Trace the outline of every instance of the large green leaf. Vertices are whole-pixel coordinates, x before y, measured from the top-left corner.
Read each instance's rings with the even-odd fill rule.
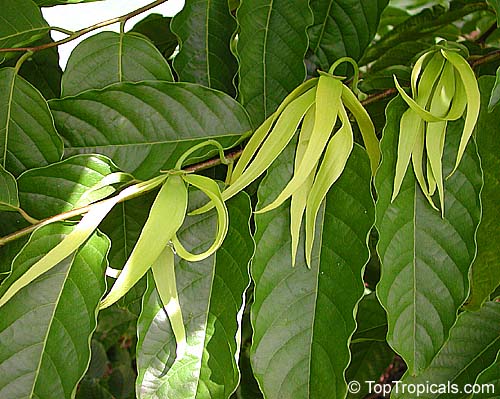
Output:
[[[126,180],[130,180],[131,176],[125,175],[106,157],[99,155],[78,155],[65,160],[48,166],[27,171],[18,178],[21,207],[34,217],[41,219],[84,206],[108,196],[116,191],[111,184]]]
[[[410,384],[425,384],[429,382],[436,384],[455,384],[462,393],[452,396],[458,399],[468,397],[463,391],[465,384],[474,384],[476,378],[481,371],[493,363],[500,347],[500,302],[488,302],[478,312],[464,312],[458,316],[457,322],[451,330],[449,339],[424,373],[414,379],[406,373],[401,383]],[[417,397],[422,398],[439,398],[446,399],[451,396],[447,393],[441,393],[424,392]],[[416,399],[417,395],[393,391],[390,399]]]
[[[223,91],[231,95],[235,95],[235,89],[233,85],[233,80],[236,74],[238,66],[235,58],[230,49],[230,43],[236,28],[236,22],[230,13],[227,0],[187,0],[182,11],[172,18],[171,29],[179,37],[180,49],[174,60],[174,67],[180,81],[197,83]]]
[[[304,235],[302,231],[295,268],[291,262],[290,212],[289,201],[272,211],[256,216],[256,252],[252,267],[252,276],[255,283],[254,302],[251,313],[254,330],[251,358],[255,376],[266,398],[343,398],[347,392],[344,372],[350,360],[349,343],[356,326],[355,317],[357,305],[364,292],[362,272],[369,257],[367,239],[374,220],[374,207],[370,189],[370,168],[367,154],[356,145],[341,177],[333,186],[326,198],[326,204],[318,217],[311,270],[306,267],[304,255]],[[282,184],[288,181],[293,169],[293,146],[289,146],[271,167],[258,192],[260,208],[271,201],[280,193]]]
[[[238,385],[239,375],[236,358],[239,352],[239,313],[242,309],[244,292],[249,283],[248,264],[253,252],[253,242],[249,232],[250,204],[244,193],[227,202],[231,222],[226,239],[216,254],[201,262],[192,263],[176,260],[175,271],[180,303],[186,331],[187,345],[183,357],[176,358],[175,340],[167,317],[154,287],[153,279],[149,277],[149,283],[143,304],[143,310],[139,319],[137,358],[138,369],[137,394],[140,399],[195,398],[228,398]],[[211,213],[187,218],[180,232],[180,239],[197,252],[207,248],[213,239],[216,223],[215,211]],[[199,206],[201,198],[197,195]]]
[[[0,48],[14,48],[26,46],[32,43],[49,32],[49,27],[47,23],[43,18],[39,9],[32,0],[2,0],[1,4],[0,25]],[[8,54],[12,57],[12,53],[0,53],[0,64]]]
[[[306,78],[306,70],[304,64],[304,56],[308,46],[308,41],[306,29],[312,22],[312,16],[307,1],[299,0],[243,0],[237,11],[237,17],[240,27],[237,44],[237,53],[239,60],[239,92],[240,100],[244,105],[249,113],[253,122],[258,125],[274,112],[287,94],[300,84]]]
[[[62,141],[56,132],[51,114],[46,102],[39,92],[29,83],[17,74],[14,68],[2,68],[0,72],[0,164],[16,176],[27,169],[46,165],[53,162],[57,162],[61,158],[63,149]]]
[[[162,55],[148,39],[131,33],[102,32],[88,38],[80,43],[72,52],[62,78],[62,96],[72,96],[89,89],[99,89],[114,83],[128,81],[156,80],[173,81],[173,77],[168,64]]]
[[[380,16],[389,0],[311,0],[310,5],[314,15],[314,23],[308,30],[311,51],[315,55],[313,59],[318,67],[326,71],[334,61],[344,56],[348,56],[354,59],[359,60],[377,32]]]
[[[216,139],[225,147],[230,147],[240,140],[242,134],[251,130],[249,119],[243,107],[228,95],[196,84],[160,82],[143,82],[139,83],[118,83],[101,90],[86,91],[75,97],[50,101],[57,127],[67,142],[66,155],[78,153],[99,153],[109,156],[123,170],[133,174],[138,178],[149,178],[162,169],[172,168],[180,155],[189,148],[208,139]]]
[[[105,290],[104,275],[106,264],[105,256],[109,245],[109,240],[97,232],[75,253],[22,289],[0,309],[0,397],[12,399],[21,398],[41,398],[62,399],[71,397],[75,394],[77,384],[87,368],[90,356],[90,337],[95,328],[98,304]],[[13,274],[18,275],[27,269],[71,231],[73,227],[57,223],[50,225],[36,231],[14,262]]]
[[[500,350],[497,354],[496,360],[486,369],[480,373],[476,381],[476,385],[482,387],[483,391],[472,396],[473,399],[494,399],[499,397],[500,387]]]
[[[494,81],[494,77],[484,77],[479,80],[481,95],[481,110],[476,132],[476,140],[483,170],[484,184],[481,194],[482,218],[477,234],[477,255],[472,267],[471,280],[471,291],[468,301],[468,308],[477,309],[489,296],[500,283],[500,266],[498,260],[498,243],[500,239],[500,227],[498,223],[500,216],[500,146],[497,129],[500,124],[500,112],[488,113],[487,108],[489,96]]]
[[[392,348],[403,357],[412,375],[420,374],[428,365],[447,339],[451,327],[455,322],[458,310],[466,298],[469,289],[468,272],[476,251],[475,235],[481,212],[479,196],[482,182],[481,170],[474,143],[469,144],[458,171],[445,182],[445,219],[441,218],[440,213],[432,209],[419,188],[411,168],[407,171],[399,196],[391,203],[400,121],[402,114],[407,108],[399,97],[391,102],[387,109],[387,120],[381,145],[383,159],[377,174],[375,185],[378,193],[376,225],[380,235],[378,249],[382,267],[382,276],[377,288],[377,294],[388,315],[389,330],[387,339]],[[443,163],[444,174],[448,175],[453,166],[464,121],[457,121],[448,124]]]
[[[0,211],[9,211],[14,210],[19,207],[19,203],[18,188],[17,183],[14,177],[0,165]]]
[[[153,13],[137,23],[131,30],[130,32],[134,32],[139,33],[149,38],[153,43],[166,58],[170,57],[175,50],[178,44],[177,38],[170,28],[171,18],[158,14]]]

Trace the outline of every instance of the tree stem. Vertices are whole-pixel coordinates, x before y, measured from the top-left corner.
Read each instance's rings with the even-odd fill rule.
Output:
[[[100,22],[72,33],[60,28],[51,28],[54,30],[60,31],[69,35],[69,36],[61,40],[37,46],[31,47],[5,48],[0,48],[0,52],[15,52],[28,51],[35,52],[61,45],[74,40],[88,33],[100,28],[117,23],[124,23],[129,19],[138,15],[168,1],[169,0],[156,0],[156,1],[128,13],[121,16]]]

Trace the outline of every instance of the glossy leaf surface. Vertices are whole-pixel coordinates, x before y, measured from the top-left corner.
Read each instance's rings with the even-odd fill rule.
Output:
[[[407,384],[416,384],[431,381],[436,384],[446,384],[451,383],[456,384],[461,393],[455,396],[461,398],[467,397],[463,390],[465,384],[473,384],[481,371],[493,363],[500,348],[500,302],[488,302],[478,312],[464,312],[458,317],[457,322],[451,330],[449,339],[427,369],[415,379],[406,374],[402,381]],[[426,392],[418,397],[423,398],[439,398],[444,399],[450,396],[446,393],[434,393]],[[400,399],[415,399],[416,395],[405,394],[401,392],[397,393],[392,392],[391,398]]]
[[[113,183],[130,180],[131,176],[124,175],[107,157],[96,155],[78,155],[43,168],[32,169],[24,173],[19,177],[18,182],[22,207],[30,214],[40,220],[75,208],[82,207],[114,193]]]
[[[56,399],[68,398],[75,394],[77,385],[88,365],[90,354],[90,337],[95,329],[98,303],[105,290],[104,275],[106,264],[105,256],[109,245],[108,239],[99,234],[95,234],[80,249],[16,294],[10,301],[0,308],[0,391],[0,396],[11,399],[48,397]],[[26,270],[44,253],[50,249],[72,230],[71,226],[60,224],[53,224],[40,229],[35,233],[16,259],[13,270]]]
[[[81,153],[98,153],[109,156],[121,169],[132,174],[139,179],[148,178],[158,173],[160,169],[165,169],[173,167],[179,156],[194,145],[211,138],[216,139],[225,147],[230,147],[240,140],[242,134],[251,130],[247,114],[241,105],[225,94],[195,84],[159,82],[143,82],[139,83],[118,83],[101,90],[86,91],[77,96],[50,102],[58,130],[67,142],[66,155]]]
[[[496,125],[500,124],[500,115],[498,111],[488,113],[487,108],[488,96],[493,83],[493,77],[485,77],[480,79],[481,101],[481,111],[476,133],[476,139],[483,172],[484,185],[481,192],[482,218],[477,234],[477,254],[472,267],[471,280],[471,291],[468,301],[468,308],[477,310],[482,303],[487,300],[493,291],[500,283],[500,266],[498,262],[498,248],[496,244],[500,238],[500,227],[497,222],[500,217],[500,205],[498,199],[500,195],[500,144],[498,140]]]
[[[222,246],[214,255],[200,262],[192,263],[181,261],[176,257],[175,270],[177,287],[186,332],[187,344],[183,357],[176,358],[175,340],[167,317],[151,280],[144,298],[143,310],[139,319],[138,364],[137,398],[173,398],[228,398],[236,388],[240,376],[234,356],[239,352],[239,315],[243,302],[243,294],[249,282],[248,263],[253,252],[253,243],[248,226],[250,214],[249,200],[243,193],[227,202],[231,223],[228,235]],[[210,246],[216,225],[215,211],[205,214],[187,218],[179,233],[179,237],[190,251],[196,248],[203,250]],[[200,205],[204,199],[195,192],[191,206]]]
[[[349,345],[350,339],[355,329],[355,309],[363,294],[362,270],[368,259],[367,237],[373,223],[374,215],[373,202],[370,191],[370,168],[367,154],[356,145],[341,177],[333,186],[326,198],[326,204],[320,211],[316,228],[311,269],[306,268],[304,253],[304,231],[300,240],[295,267],[291,267],[291,248],[289,202],[270,212],[256,215],[256,252],[252,267],[252,276],[255,283],[254,302],[251,315],[254,331],[251,358],[254,374],[266,398],[342,398],[347,392],[344,372],[350,360]],[[293,146],[289,146],[271,167],[258,192],[260,208],[272,201],[288,181],[293,169]]]
[[[360,59],[364,51],[375,35],[381,15],[389,0],[311,0],[310,5],[314,15],[314,23],[308,30],[310,49],[314,55],[313,59],[319,68],[326,71],[333,62],[344,56],[348,56],[356,60]]]
[[[227,0],[187,0],[182,10],[172,20],[171,29],[179,38],[180,49],[174,60],[174,66],[180,81],[184,81],[196,83],[223,91],[231,95],[235,95],[235,89],[233,85],[233,80],[236,74],[238,66],[235,58],[230,49],[230,44],[232,37],[236,30],[236,21],[230,13]]]
[[[392,348],[403,357],[408,366],[410,375],[418,375],[428,366],[447,338],[451,327],[455,322],[458,310],[466,298],[469,289],[468,272],[476,251],[475,234],[480,216],[479,194],[482,183],[479,161],[474,143],[470,143],[458,171],[445,182],[445,219],[430,206],[420,190],[411,168],[407,171],[398,197],[391,204],[391,195],[394,175],[400,118],[406,109],[401,99],[397,98],[391,102],[387,110],[387,120],[381,145],[383,157],[375,182],[378,195],[377,208],[377,227],[380,237],[377,249],[381,260],[382,270],[381,280],[377,287],[377,295],[388,314],[389,329],[387,339]],[[453,166],[463,125],[461,121],[449,123],[443,159],[443,170],[446,176]]]
[[[306,29],[312,22],[311,12],[307,3],[302,0],[244,0],[240,5],[237,11],[237,17],[240,27],[237,46],[237,53],[239,60],[239,96],[255,125],[259,124],[274,112],[284,98],[306,78],[306,72],[303,59],[308,45]]]
[[[14,68],[2,68],[0,72],[0,164],[16,176],[25,170],[30,168],[44,166],[50,163],[60,160],[63,149],[62,141],[55,130],[52,116],[46,102],[40,93],[29,83],[21,77],[17,76]]]
[[[145,80],[153,80],[174,81],[168,64],[162,55],[148,39],[129,33],[121,34],[113,32],[102,32],[88,38],[79,44],[72,52],[62,78],[62,96],[72,96],[89,89],[99,89],[114,83],[127,81],[134,82]]]

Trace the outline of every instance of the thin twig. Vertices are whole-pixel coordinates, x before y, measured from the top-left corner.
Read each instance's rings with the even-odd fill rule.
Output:
[[[485,44],[486,41],[490,35],[494,32],[495,32],[498,27],[496,22],[494,22],[492,26],[480,35],[478,39],[476,41],[477,44],[481,45]]]
[[[397,94],[397,90],[394,88],[390,88],[378,93],[371,95],[369,95],[365,100],[361,101],[362,105],[365,106],[372,103],[382,100],[395,94]]]
[[[124,23],[129,19],[138,15],[168,1],[169,0],[156,0],[156,1],[121,16],[104,21],[95,24],[77,31],[71,34],[67,37],[58,41],[52,42],[37,46],[29,47],[5,48],[0,48],[0,52],[15,52],[28,51],[35,52],[61,45],[74,40],[90,32],[103,27],[117,23]],[[61,29],[52,29],[61,31]]]
[[[32,233],[36,229],[49,224],[70,219],[77,216],[80,216],[88,212],[93,204],[78,208],[65,212],[56,215],[42,220],[32,225],[0,238],[0,247],[10,242]],[[222,162],[220,157],[214,157],[214,158],[191,165],[190,165],[183,169],[190,172],[197,172],[218,165]],[[234,150],[225,155],[226,160],[236,160],[241,154],[243,150],[239,149],[238,150]],[[122,199],[118,202],[118,204],[132,198],[131,197]]]
[[[474,69],[481,65],[491,62],[495,61],[500,60],[500,50],[495,50],[483,56],[477,57],[471,57],[469,61],[472,68]]]

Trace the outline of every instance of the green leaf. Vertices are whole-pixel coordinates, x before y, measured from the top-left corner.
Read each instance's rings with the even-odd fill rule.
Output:
[[[80,43],[72,52],[62,78],[62,96],[72,96],[89,89],[99,89],[114,83],[128,81],[135,82],[145,80],[154,80],[173,81],[173,77],[168,64],[162,55],[149,40],[140,36],[130,33],[121,34],[113,32],[102,32],[88,38]]]
[[[18,74],[24,78],[39,90],[45,99],[60,98],[62,71],[59,64],[59,56],[57,47],[53,47],[42,51],[37,51],[23,63]],[[49,36],[35,43],[33,45],[46,44],[54,41]]]
[[[361,383],[361,388],[359,392],[355,394],[349,392],[347,398],[350,399],[361,399],[370,393],[367,381],[373,381],[377,382],[386,369],[390,364],[394,356],[393,352],[387,343],[383,341],[363,341],[351,344],[350,350],[351,352],[351,361],[346,373],[346,378],[348,382],[353,381],[357,381]]]
[[[0,282],[6,277],[5,273],[9,273],[11,269],[13,259],[25,244],[27,241],[28,237],[23,237],[10,242],[0,247]],[[0,211],[0,236],[2,237],[28,226],[29,224],[18,212]]]
[[[303,59],[308,46],[306,29],[312,22],[311,12],[306,1],[300,0],[246,0],[241,3],[237,11],[237,17],[240,27],[238,35],[237,52],[239,63],[239,96],[255,125],[260,124],[277,109],[279,105],[286,96],[306,78],[306,71]]]
[[[487,113],[487,102],[495,78],[490,76],[479,79],[482,105],[476,131],[476,139],[483,172],[484,185],[481,192],[482,218],[477,234],[477,254],[473,264],[470,280],[471,288],[467,306],[471,310],[478,309],[500,283],[500,268],[498,262],[498,248],[496,244],[500,238],[500,227],[498,223],[500,216],[500,205],[498,200],[500,196],[500,145],[496,128],[500,123],[500,112]]]
[[[492,112],[496,106],[497,106],[500,101],[500,66],[497,70],[496,74],[496,78],[495,82],[491,91],[491,96],[489,100],[488,109],[489,112]]]
[[[363,295],[362,271],[369,257],[367,241],[374,219],[374,207],[370,190],[371,172],[368,158],[363,149],[356,145],[342,175],[332,187],[318,216],[311,269],[306,267],[304,249],[304,230],[302,229],[295,267],[291,267],[291,258],[289,200],[273,211],[256,215],[256,252],[251,271],[255,283],[254,300],[251,316],[254,329],[251,357],[254,374],[266,398],[343,398],[347,392],[344,372],[350,360],[349,343],[356,326],[355,317],[357,305]],[[259,188],[259,208],[273,200],[289,180],[293,167],[293,153],[295,149],[291,144],[273,164]]]
[[[32,0],[3,0],[1,5],[2,11],[0,17],[0,48],[14,48],[23,47],[31,44],[35,41],[49,32],[49,27],[47,23],[43,18],[40,10]],[[0,53],[0,64],[6,59],[16,54],[15,53]]]
[[[485,2],[475,1],[448,9],[441,5],[434,5],[430,8],[426,8],[417,14],[405,20],[386,33],[373,45],[367,50],[359,64],[365,65],[374,61],[382,56],[393,47],[405,43],[409,45],[416,40],[428,37],[432,38],[435,32],[471,13],[488,9],[488,5]]]
[[[132,176],[121,173],[111,160],[102,155],[77,155],[65,160],[48,166],[27,171],[18,178],[20,197],[22,208],[35,218],[42,219],[77,208],[82,207],[113,194],[117,190],[113,187],[114,183],[130,180]]]
[[[308,32],[310,42],[309,46],[314,56],[313,60],[318,67],[326,71],[333,62],[342,57],[348,56],[358,61],[374,37],[377,29],[382,11],[388,5],[388,0],[311,0],[310,5],[314,15],[314,21]]]
[[[238,66],[235,58],[230,49],[230,43],[236,30],[236,22],[230,13],[227,0],[186,0],[183,10],[172,19],[171,29],[179,38],[180,47],[179,52],[174,59],[174,68],[181,81],[197,83],[223,91],[228,94],[235,95],[235,89],[233,85],[233,80],[237,72]]]
[[[387,321],[385,311],[380,304],[374,292],[365,295],[359,304],[356,319],[357,323],[357,327],[352,339],[350,348],[351,356],[351,360],[349,366],[346,371],[346,381],[357,381],[361,383],[361,390],[356,394],[349,393],[347,398],[363,398],[368,394],[369,386],[365,381],[377,381],[394,357],[394,353],[385,341],[385,337],[387,332]]]
[[[114,209],[109,213],[102,223],[99,228],[110,238],[112,243],[108,258],[111,267],[117,269],[121,269],[130,255],[134,246],[147,219],[150,208],[157,194],[157,191],[143,195],[138,198],[129,200],[116,205]]]
[[[487,2],[490,6],[494,8],[497,18],[497,26],[500,26],[500,0],[487,0]]]
[[[60,160],[63,150],[63,144],[54,127],[53,119],[46,102],[39,92],[29,83],[21,77],[17,76],[14,68],[2,68],[0,72],[0,164],[16,176],[27,169],[43,166]]]
[[[430,363],[447,338],[451,327],[455,322],[458,310],[463,303],[469,291],[468,272],[476,251],[475,236],[481,212],[479,197],[482,181],[480,166],[474,144],[469,145],[457,173],[447,180],[444,187],[446,216],[443,220],[437,211],[433,210],[420,190],[412,170],[407,171],[398,197],[391,204],[391,196],[396,161],[398,137],[401,117],[406,108],[399,96],[392,101],[386,111],[387,119],[381,146],[383,157],[375,182],[378,195],[376,224],[380,237],[377,249],[381,260],[382,276],[377,288],[377,295],[388,314],[389,331],[387,339],[392,348],[403,357],[412,375],[420,374]],[[447,175],[453,166],[464,121],[449,122],[443,160],[443,170]]]
[[[243,305],[244,292],[249,283],[248,264],[253,252],[253,244],[248,225],[251,212],[249,200],[243,193],[228,201],[228,206],[231,222],[228,235],[221,248],[212,256],[200,262],[190,263],[176,258],[175,274],[180,303],[186,331],[187,345],[184,357],[176,359],[175,341],[170,325],[150,277],[143,304],[143,310],[139,319],[138,334],[137,362],[138,366],[137,395],[139,399],[152,398],[228,398],[238,385],[239,373],[235,357],[239,350],[239,313]],[[215,211],[207,214],[189,217],[179,232],[180,239],[190,244],[188,250],[195,248],[202,250],[210,246],[216,226]],[[205,198],[195,193],[196,203],[191,205],[200,205]]]
[[[126,201],[116,205],[103,221],[98,228],[111,239],[111,247],[108,257],[110,267],[116,269],[122,269],[131,253],[136,243],[142,228],[147,219],[150,208],[156,196],[157,191],[145,194],[138,198]],[[128,309],[135,314],[139,314],[142,300],[142,296],[146,288],[146,278],[144,277],[121,299],[118,302],[119,306],[124,307]]]
[[[8,399],[49,397],[56,399],[70,398],[74,395],[78,383],[88,366],[90,355],[90,337],[95,329],[98,303],[105,290],[104,275],[106,264],[105,256],[109,246],[109,239],[99,234],[94,234],[79,250],[62,261],[56,266],[21,290],[8,302],[0,308],[0,337],[2,344],[0,348],[0,396]],[[60,223],[47,226],[36,231],[14,262],[14,270],[22,271],[27,269],[71,231],[72,227]]]
[[[191,83],[142,82],[140,83],[118,83],[101,90],[86,91],[78,96],[50,102],[58,130],[67,141],[66,154],[97,152],[109,156],[123,170],[141,179],[148,178],[158,173],[160,169],[172,168],[181,154],[191,147],[208,139],[215,138],[225,147],[229,147],[240,141],[241,135],[252,129],[247,115],[242,106],[230,97],[220,92]]]
[[[99,380],[95,379],[90,379],[84,378],[80,383],[78,387],[78,391],[75,399],[114,399],[112,394],[104,387],[99,383]]]
[[[480,386],[484,387],[485,391],[480,393],[475,394],[471,397],[474,399],[493,399],[498,398],[498,394],[500,391],[500,350],[497,354],[496,360],[486,369],[480,373],[475,383]]]
[[[141,34],[149,38],[162,54],[164,57],[169,58],[175,50],[178,44],[177,38],[170,28],[171,18],[158,14],[153,13],[149,15],[135,25],[130,31]]]
[[[387,321],[386,312],[380,304],[374,292],[365,295],[359,304],[357,314],[357,327],[352,339],[353,343],[364,341],[385,341],[387,330]]]
[[[13,211],[19,207],[19,203],[18,188],[17,183],[14,177],[0,165],[0,211]]]
[[[464,312],[459,315],[456,323],[451,330],[449,339],[427,369],[420,376],[413,378],[406,373],[401,382],[408,384],[425,384],[428,380],[434,384],[456,384],[463,393],[464,384],[474,384],[477,376],[484,368],[493,363],[500,347],[500,302],[488,302],[477,312]],[[424,392],[418,398],[438,398],[446,399],[451,396],[446,393],[441,394],[437,393]],[[417,396],[393,391],[390,399],[413,399]],[[461,399],[468,396],[462,393],[454,397]]]

